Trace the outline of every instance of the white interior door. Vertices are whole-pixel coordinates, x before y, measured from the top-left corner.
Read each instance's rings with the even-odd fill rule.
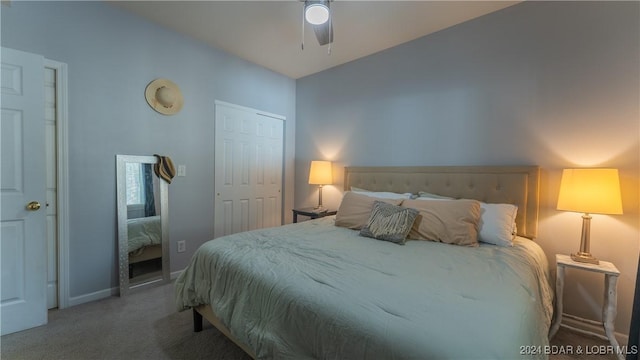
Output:
[[[2,335],[41,325],[47,323],[46,290],[46,244],[45,240],[46,214],[45,208],[46,200],[45,131],[43,96],[44,66],[44,57],[10,49],[1,48],[1,94],[2,98],[0,124],[1,178],[1,209],[0,234],[1,254],[0,331]],[[41,208],[29,210],[26,205],[31,202],[41,204]]]
[[[217,237],[238,232],[281,225],[282,201],[283,145],[284,118],[263,114],[254,110],[217,102],[215,114],[215,181],[214,236]]]

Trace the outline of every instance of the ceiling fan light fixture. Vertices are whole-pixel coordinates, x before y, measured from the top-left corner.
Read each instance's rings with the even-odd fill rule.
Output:
[[[309,23],[313,25],[320,25],[326,23],[329,19],[329,9],[325,1],[311,2],[313,1],[306,1],[305,4],[305,20]]]

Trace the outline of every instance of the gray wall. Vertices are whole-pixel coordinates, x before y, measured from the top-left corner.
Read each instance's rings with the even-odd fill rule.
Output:
[[[70,296],[80,302],[84,296],[118,286],[117,261],[115,154],[146,155],[157,153],[171,156],[175,164],[187,164],[187,176],[178,178],[169,186],[171,251],[171,271],[184,269],[196,247],[213,237],[214,100],[221,100],[286,116],[285,196],[285,214],[289,214],[293,199],[293,160],[295,124],[295,81],[141,19],[118,8],[100,2],[12,2],[10,7],[2,6],[2,46],[43,55],[47,58],[69,64],[69,169],[70,233],[69,276]],[[167,117],[154,112],[144,100],[144,90],[149,81],[159,77],[169,78],[180,86],[186,103],[179,114]],[[187,241],[187,252],[178,254],[175,242],[183,239]]]
[[[555,254],[578,251],[581,221],[580,214],[555,211],[561,169],[566,167],[607,166],[620,168],[625,215],[619,216],[593,215],[591,252],[599,258],[615,263],[620,270],[617,332],[628,334],[640,238],[638,199],[640,155],[640,70],[640,4],[636,2],[525,2],[353,62],[297,80],[296,173],[296,206],[311,205],[317,201],[317,187],[306,184],[310,159],[335,160],[335,185],[324,187],[324,206],[337,207],[341,198],[343,166],[384,165],[499,165],[536,164],[542,167],[541,210],[538,239],[555,270]],[[565,307],[568,312],[595,319],[600,318],[603,293],[602,277],[596,274],[569,272],[565,292]]]

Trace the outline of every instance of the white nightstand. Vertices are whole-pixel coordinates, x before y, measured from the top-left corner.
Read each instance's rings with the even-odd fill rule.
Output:
[[[614,334],[614,322],[617,311],[617,282],[620,271],[610,262],[602,261],[598,264],[583,263],[574,261],[567,255],[556,254],[557,269],[556,280],[556,291],[555,316],[549,334],[550,339],[554,336],[560,327],[562,326],[580,333],[591,335],[609,341],[616,350],[619,346]],[[595,321],[568,314],[563,314],[563,294],[565,271],[567,267],[604,274],[605,277],[604,282],[605,287],[604,302],[602,312],[602,322]],[[603,326],[606,336],[589,331],[576,328],[566,324],[562,324],[562,316],[588,324]],[[622,355],[617,355],[619,359],[623,360]]]

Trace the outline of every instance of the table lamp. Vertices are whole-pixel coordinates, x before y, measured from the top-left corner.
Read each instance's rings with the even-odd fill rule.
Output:
[[[314,210],[322,211],[324,209],[322,205],[322,191],[323,185],[327,185],[332,184],[332,165],[330,161],[311,161],[311,164],[309,174],[309,179],[308,183],[314,185],[319,185],[319,191],[318,206],[314,207]]]
[[[583,213],[583,218],[580,250],[570,256],[574,261],[588,263],[597,264],[600,262],[590,254],[590,224],[591,218],[590,213],[607,214],[623,214],[620,190],[618,169],[588,168],[580,169],[563,169],[557,205],[556,209]]]

